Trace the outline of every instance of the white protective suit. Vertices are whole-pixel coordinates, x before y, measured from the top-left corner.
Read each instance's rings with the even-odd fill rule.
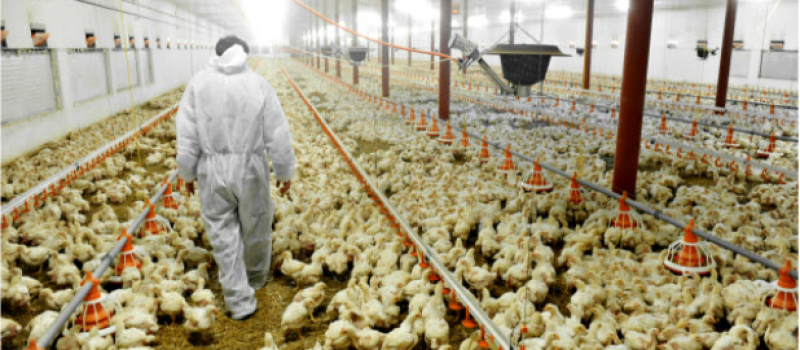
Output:
[[[187,181],[192,181],[197,177],[205,227],[219,270],[219,279],[223,288],[225,301],[232,318],[237,319],[250,315],[257,309],[253,288],[261,288],[266,282],[271,262],[272,248],[271,233],[274,204],[270,197],[269,184],[270,169],[265,150],[272,161],[277,181],[289,181],[294,174],[295,158],[289,126],[276,94],[270,84],[247,66],[247,55],[240,45],[234,45],[221,56],[211,58],[209,68],[197,73],[190,81],[183,95],[177,115],[177,156],[179,175]]]

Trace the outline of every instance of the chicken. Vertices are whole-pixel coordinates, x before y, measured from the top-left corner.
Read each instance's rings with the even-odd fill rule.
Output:
[[[182,313],[184,308],[187,304],[185,300],[181,294],[176,292],[162,292],[158,298],[159,302],[159,306],[161,313],[165,315],[170,317],[174,325],[176,317]]]
[[[154,335],[148,335],[147,332],[137,328],[125,328],[124,321],[120,318],[116,318],[115,325],[116,325],[115,344],[118,348],[122,349],[147,346],[155,342],[156,338]]]
[[[3,342],[7,342],[13,339],[20,333],[21,329],[20,324],[13,320],[3,317],[0,320],[0,335]]]
[[[322,268],[319,261],[315,261],[312,257],[312,262],[309,264],[305,264],[292,258],[292,252],[286,251],[281,254],[282,260],[280,270],[283,274],[293,279],[297,285],[296,290],[298,290],[302,284],[318,283],[322,275]]]
[[[286,308],[282,316],[281,323],[281,329],[285,332],[298,330],[298,335],[302,336],[300,330],[304,326],[306,318],[311,313],[309,309],[310,300],[303,300],[299,302],[296,301],[289,304]]]
[[[193,307],[186,305],[183,308],[183,313],[185,321],[183,325],[188,331],[195,333],[199,333],[204,341],[208,342],[207,336],[208,332],[216,323],[216,316],[219,311],[216,306],[212,305]]]
[[[386,336],[381,347],[382,350],[408,350],[414,347],[418,343],[419,339],[413,328],[414,322],[422,316],[418,313],[411,313],[403,322],[399,327],[395,328],[390,332]]]
[[[39,291],[39,298],[45,302],[46,307],[52,310],[60,310],[62,306],[66,304],[73,298],[75,291],[72,289],[66,289],[55,292],[51,289],[45,288]]]
[[[272,335],[269,331],[264,334],[264,346],[258,350],[279,350],[279,348],[275,343]]]

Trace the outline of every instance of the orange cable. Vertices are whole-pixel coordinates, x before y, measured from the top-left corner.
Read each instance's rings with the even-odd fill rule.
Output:
[[[390,47],[407,51],[445,58],[457,62],[457,59],[451,56],[440,53],[432,52],[410,48],[405,47],[384,42],[380,40],[372,38],[363,34],[359,33],[341,25],[319,13],[312,9],[308,6],[302,3],[298,0],[291,0],[295,3],[311,12],[313,14],[334,26],[336,26],[349,33],[366,39],[373,42]]]

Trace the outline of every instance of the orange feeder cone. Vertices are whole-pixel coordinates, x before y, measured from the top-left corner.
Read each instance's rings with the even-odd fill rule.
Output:
[[[729,126],[725,139],[718,143],[721,145],[728,148],[739,148],[740,146],[735,140],[733,136],[734,135],[732,127],[732,125],[729,125]]]
[[[446,124],[446,129],[445,134],[437,141],[443,144],[450,145],[452,144],[454,140],[454,136],[452,130],[449,120]]]
[[[457,302],[457,298],[455,290],[454,289],[450,292],[452,293],[451,297],[451,301],[449,303],[448,307],[452,310],[457,311],[462,310],[463,306]]]
[[[476,327],[477,327],[477,323],[472,319],[470,318],[470,314],[469,307],[466,307],[466,316],[464,320],[463,319],[462,324],[465,328],[472,329]]]
[[[433,117],[432,120],[431,127],[426,131],[426,135],[433,138],[441,136],[440,135],[440,129],[439,131],[437,120],[439,118]]]
[[[420,117],[419,122],[416,127],[416,130],[419,131],[425,131],[427,128],[427,119],[425,116],[425,115],[424,111],[420,111]]]
[[[157,216],[155,212],[155,206],[151,204],[148,199],[147,204],[150,208],[150,209],[146,217],[145,228],[150,234],[155,235],[159,233],[162,230],[157,221]]]
[[[619,198],[620,206],[619,204],[617,219],[613,223],[614,227],[622,229],[629,229],[637,227],[637,223],[631,215],[629,205],[625,201],[627,198],[627,193],[623,191],[623,196]]]
[[[516,166],[515,166],[512,154],[510,153],[510,149],[511,145],[508,145],[505,150],[504,157],[504,161],[502,165],[498,168],[498,172],[502,173],[507,175],[516,172]]]
[[[552,191],[553,185],[547,181],[545,177],[542,173],[542,169],[539,163],[539,157],[534,162],[534,168],[533,172],[531,176],[527,181],[520,184],[524,191],[529,192],[534,191],[540,193]]]
[[[780,309],[792,312],[797,311],[797,294],[798,290],[797,285],[797,281],[790,276],[790,272],[792,268],[791,260],[787,260],[784,266],[779,271],[779,280],[772,283],[771,285],[771,289],[767,294],[765,301],[768,306],[775,309]]]
[[[460,144],[461,147],[464,148],[468,148],[470,144],[469,139],[469,137],[466,131],[466,129],[465,127],[462,131],[462,138]]]
[[[691,274],[705,275],[710,273],[711,269],[716,266],[713,256],[706,242],[699,242],[698,238],[692,231],[694,224],[694,219],[691,219],[689,223],[684,229],[684,237],[680,240],[672,243],[669,247],[664,262],[665,267],[674,273],[686,275]]]
[[[661,119],[661,121],[658,130],[659,134],[665,135],[669,134],[670,131],[668,125],[667,127],[666,119],[664,114],[662,114]]]
[[[109,281],[115,283],[122,283],[121,277],[123,272],[126,268],[135,268],[141,271],[142,264],[141,260],[135,255],[132,243],[132,236],[128,234],[126,229],[123,228],[123,233],[116,239],[119,240],[126,236],[127,240],[120,252],[119,258],[115,268],[116,270],[116,276],[109,277]]]
[[[488,149],[488,145],[486,141],[486,137],[484,134],[482,141],[481,149],[479,154],[479,158],[481,163],[486,163],[488,162],[490,158],[490,154]]]
[[[78,317],[76,322],[84,332],[88,332],[95,328],[99,328],[98,336],[106,336],[116,331],[115,327],[110,325],[110,321],[111,313],[105,310],[102,302],[105,297],[99,290],[98,287],[100,280],[92,276],[92,272],[88,272],[86,278],[81,282],[81,286],[88,282],[92,284],[91,290],[84,299],[84,308],[82,312]]]
[[[774,134],[774,132],[773,131],[770,135],[769,139],[769,143],[766,149],[760,150],[757,151],[757,156],[761,158],[767,158],[771,155],[777,153],[776,150],[776,142]]]
[[[571,178],[570,181],[571,181],[570,186],[570,203],[575,204],[575,205],[579,204],[583,201],[580,190],[580,186],[576,180],[577,174],[578,173],[574,173]]]
[[[171,189],[172,185],[173,184],[167,184],[166,190],[164,194],[163,206],[167,208],[173,209],[177,209],[178,207],[177,201],[175,200],[174,195]]]
[[[698,130],[697,121],[696,119],[692,121],[692,125],[690,131],[683,134],[683,138],[691,140],[695,140],[698,136]]]
[[[413,125],[415,121],[414,112],[413,107],[410,108],[409,116],[405,121],[404,123],[407,125]]]

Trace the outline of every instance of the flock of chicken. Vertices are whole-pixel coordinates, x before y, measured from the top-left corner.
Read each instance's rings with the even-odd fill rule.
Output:
[[[618,348],[645,349],[655,348],[696,349],[756,348],[763,340],[770,349],[792,349],[797,347],[797,315],[762,307],[767,282],[777,279],[777,272],[712,245],[716,266],[710,277],[678,277],[663,267],[667,245],[683,236],[681,230],[644,215],[638,228],[623,230],[611,227],[618,203],[597,193],[583,192],[584,203],[571,205],[567,181],[551,177],[557,190],[546,194],[525,194],[518,185],[531,175],[530,165],[518,163],[520,172],[506,176],[497,172],[504,159],[499,151],[484,165],[477,159],[478,147],[474,139],[469,150],[460,150],[457,139],[452,146],[444,146],[404,123],[407,116],[392,115],[334,84],[301,83],[307,94],[326,96],[326,101],[316,100],[324,108],[336,107],[329,120],[351,150],[360,142],[387,142],[387,149],[362,154],[359,159],[407,221],[420,228],[423,239],[439,252],[439,257],[472,289],[478,291],[484,308],[507,334],[518,336],[521,323],[530,331],[524,334],[526,349]],[[740,178],[723,175],[711,186],[692,185],[685,180],[692,177],[667,159],[660,159],[660,171],[640,171],[638,199],[684,222],[693,217],[696,225],[780,263],[789,259],[797,267],[797,186],[765,183],[752,188]],[[608,188],[612,176],[601,156],[613,156],[613,142],[564,127],[519,128],[501,119],[515,116],[499,114],[475,117],[470,106],[454,103],[452,110],[468,115],[453,118],[461,123],[465,121],[469,130],[496,140],[569,173],[580,172],[580,176]],[[395,84],[391,89],[395,100],[414,103],[417,124],[421,110],[429,115],[436,110],[430,96]],[[566,305],[548,304],[549,292],[565,283],[571,296]],[[320,78],[295,64],[291,73],[309,80]],[[476,349],[478,332],[461,346]],[[439,296],[430,285],[426,291],[436,300]],[[408,318],[400,321],[400,328],[408,328]],[[502,285],[513,290],[499,294]]]
[[[284,62],[307,95],[325,96],[327,102],[313,96],[312,102],[335,112],[323,115],[397,209],[459,280],[479,298],[481,306],[503,333],[527,349],[757,349],[763,343],[770,349],[797,349],[797,315],[762,306],[767,281],[778,279],[776,272],[711,245],[716,265],[709,276],[676,276],[662,266],[667,245],[683,236],[680,230],[647,216],[638,217],[639,227],[622,230],[612,227],[618,203],[595,192],[583,191],[581,204],[570,204],[569,181],[545,174],[556,190],[532,195],[518,186],[530,176],[532,165],[517,161],[518,170],[506,176],[495,171],[504,161],[498,151],[484,164],[478,159],[479,144],[472,140],[470,148],[441,144],[412,129],[402,116],[384,111],[292,62]],[[298,290],[282,315],[281,329],[303,336],[305,327],[322,308],[329,328],[314,349],[410,349],[423,344],[433,349],[479,349],[480,330],[453,343],[458,317],[448,306],[454,301],[443,283],[429,283],[431,269],[423,269],[371,199],[281,74],[275,62],[264,61],[260,70],[276,89],[292,125],[298,172],[287,196],[277,196],[273,239],[274,271],[292,278]],[[138,163],[136,145],[131,145],[90,171],[2,232],[2,342],[25,343],[14,337],[39,338],[74,294],[86,272],[93,270],[145,203],[175,165],[175,124],[171,118],[148,132],[139,142],[142,164]],[[109,291],[103,305],[114,313],[115,336],[101,336],[96,329],[84,336],[72,320],[55,346],[59,349],[147,349],[157,343],[158,322],[182,320],[184,327],[202,335],[214,327],[221,299],[207,288],[212,255],[207,248],[198,197],[183,195],[176,210],[156,205],[164,231],[154,235],[141,227],[132,240],[143,267],[124,269],[119,287],[107,284],[115,269],[99,277]],[[687,185],[686,165],[645,152],[644,161],[662,165],[662,171],[640,171],[638,199],[682,221],[694,218],[696,225],[778,262],[789,260],[797,267],[797,187],[791,185],[761,184],[753,188],[740,178],[723,176],[710,186]],[[559,168],[608,188],[611,176],[603,157],[614,156],[612,141],[561,127],[518,128],[528,120],[504,121],[511,116],[458,103],[454,107],[459,124]],[[48,176],[46,168],[31,168],[35,161],[60,166],[52,152],[18,161],[4,171],[3,183],[16,187],[4,200]],[[400,100],[414,103],[416,113],[433,111],[431,97],[399,86],[392,91]],[[332,295],[321,280],[326,273],[349,279],[348,286]],[[79,133],[70,147],[76,158],[93,147],[88,133]],[[12,318],[32,308],[36,315],[23,326]],[[279,349],[271,333],[264,333],[265,350]],[[380,145],[370,152],[356,153],[364,143]],[[21,171],[29,171],[32,184],[22,181]]]

